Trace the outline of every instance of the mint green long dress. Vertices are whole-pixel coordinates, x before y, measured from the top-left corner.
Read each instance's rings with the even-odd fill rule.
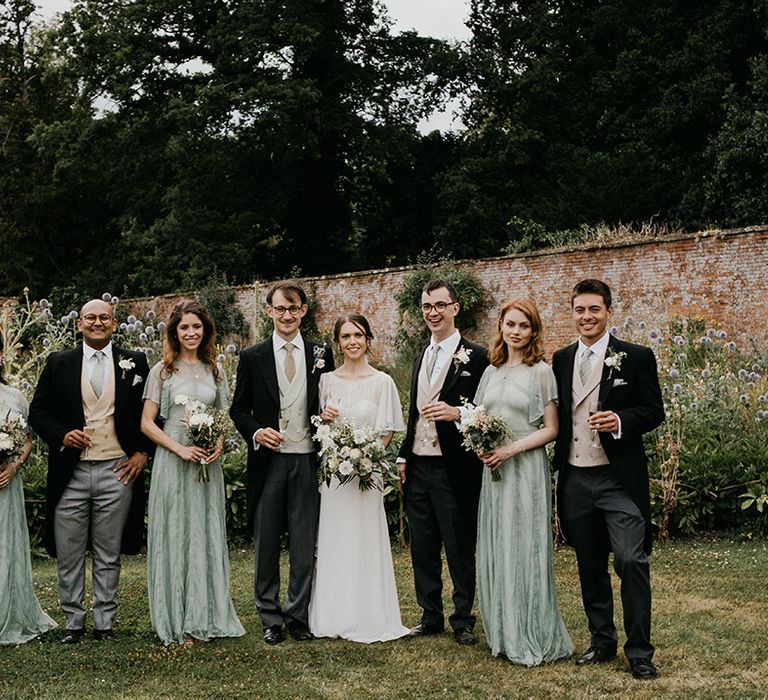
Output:
[[[206,641],[218,637],[238,637],[246,633],[236,614],[230,593],[229,559],[226,537],[224,482],[220,462],[209,464],[209,482],[198,483],[199,468],[158,445],[152,468],[148,512],[148,585],[150,616],[153,627],[164,644],[183,643],[187,636]],[[189,445],[183,421],[185,407],[176,401],[182,394],[223,410],[229,402],[226,377],[216,383],[210,369],[201,363],[191,365],[177,361],[177,370],[168,378],[161,378],[161,363],[152,367],[143,396],[159,405],[159,414],[165,421],[163,430],[180,443]]]
[[[488,469],[484,470],[478,517],[477,577],[479,606],[488,643],[494,656],[503,655],[513,663],[532,666],[572,655],[573,647],[558,609],[554,582],[551,513],[551,488],[550,473],[545,447],[515,455],[500,467],[501,481],[493,482]],[[558,399],[555,378],[548,364],[541,362],[533,366],[488,367],[481,379],[475,398],[475,404],[484,404],[490,414],[503,416],[518,439],[535,432],[542,424],[544,405]]]
[[[28,533],[21,471],[18,471],[5,488],[0,489],[0,645],[15,645],[27,642],[58,625],[41,609],[33,587]],[[21,415],[26,420],[28,413],[28,403],[19,390],[0,383],[0,425]]]

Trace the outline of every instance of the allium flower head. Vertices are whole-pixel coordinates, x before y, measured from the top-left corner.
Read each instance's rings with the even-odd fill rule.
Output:
[[[106,292],[101,295],[101,299],[105,302],[110,304],[112,297],[111,293]]]
[[[682,391],[682,387],[679,383],[675,383],[673,386],[673,390],[675,394],[680,394]]]
[[[726,344],[726,348],[731,352],[735,351],[736,347],[736,343],[733,341],[731,341]]]
[[[727,336],[728,335],[726,331],[724,330],[719,330],[717,334],[718,338],[723,339],[725,339]]]

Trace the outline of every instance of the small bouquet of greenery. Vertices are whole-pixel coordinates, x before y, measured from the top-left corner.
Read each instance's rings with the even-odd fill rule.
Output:
[[[502,417],[488,414],[486,407],[481,404],[475,405],[463,398],[464,411],[463,409],[459,429],[463,437],[462,445],[478,455],[486,453],[504,442],[515,439],[506,422]],[[493,481],[500,481],[502,477],[498,469],[491,469],[491,476]]]
[[[386,450],[378,433],[366,425],[355,427],[345,420],[337,420],[329,424],[323,423],[319,416],[314,416],[311,421],[316,427],[314,438],[320,445],[319,455],[320,459],[319,478],[329,484],[334,475],[341,485],[348,482],[357,476],[359,480],[359,488],[364,491],[373,488],[383,491],[384,477],[388,475],[389,467],[385,460]]]
[[[10,462],[13,457],[20,454],[26,441],[27,435],[27,421],[20,415],[10,419],[10,412],[3,423],[0,423],[0,469]]]
[[[222,410],[208,406],[201,402],[185,395],[179,395],[175,397],[175,404],[186,406],[183,421],[186,427],[186,435],[193,445],[209,450],[215,448],[219,439],[223,439],[227,431],[227,414]],[[209,482],[208,464],[201,460],[199,469],[198,482]]]

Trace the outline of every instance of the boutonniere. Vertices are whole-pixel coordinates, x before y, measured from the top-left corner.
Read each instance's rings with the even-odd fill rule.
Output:
[[[143,379],[140,375],[135,375],[131,386],[135,386],[141,383],[142,383]]]
[[[615,378],[612,385],[614,387],[626,386],[628,384],[627,383],[624,379],[620,378]]]
[[[321,346],[314,346],[313,350],[314,362],[311,373],[315,374],[314,373],[316,369],[322,370],[325,366],[325,354],[327,349],[327,345],[325,343]]]
[[[611,347],[607,347],[606,356],[604,361],[606,366],[610,368],[608,375],[608,379],[612,378],[613,371],[620,372],[622,360],[628,355],[623,351],[616,352]]]
[[[121,378],[125,379],[126,375],[126,371],[129,371],[135,368],[135,362],[130,358],[125,358],[118,361],[118,366],[122,369],[122,373]]]
[[[472,349],[461,346],[458,350],[453,356],[454,371],[458,371],[461,365],[466,365],[470,360],[470,356],[472,352]]]

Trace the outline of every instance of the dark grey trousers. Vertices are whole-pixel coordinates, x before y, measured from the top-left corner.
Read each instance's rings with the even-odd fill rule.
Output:
[[[651,659],[655,650],[651,642],[651,589],[648,557],[644,549],[645,521],[639,509],[629,496],[608,465],[589,468],[570,467],[563,497],[563,506],[565,523],[576,551],[583,604],[588,620],[592,645],[614,651],[617,646],[617,633],[613,617],[613,597],[608,566],[609,552],[613,552],[613,567],[621,582],[621,595],[624,614],[624,627],[627,639],[623,649],[627,658]]]
[[[442,567],[441,550],[444,545],[453,588],[454,613],[449,618],[450,625],[455,629],[468,626],[473,628],[476,619],[472,612],[475,593],[475,565],[476,513],[473,522],[467,522],[467,516],[461,509],[443,458],[412,456],[407,465],[406,483],[407,487],[406,508],[411,544],[411,552],[417,600],[423,610],[422,621],[431,626],[444,626],[444,617],[442,595]]]
[[[255,510],[254,525],[255,570],[254,583],[255,601],[264,627],[294,622],[307,626],[314,563],[320,499],[316,474],[317,457],[315,452],[308,454],[273,454],[268,465],[264,487]],[[280,605],[280,552],[281,538],[287,527],[289,538],[289,553],[290,569],[285,606]]]

